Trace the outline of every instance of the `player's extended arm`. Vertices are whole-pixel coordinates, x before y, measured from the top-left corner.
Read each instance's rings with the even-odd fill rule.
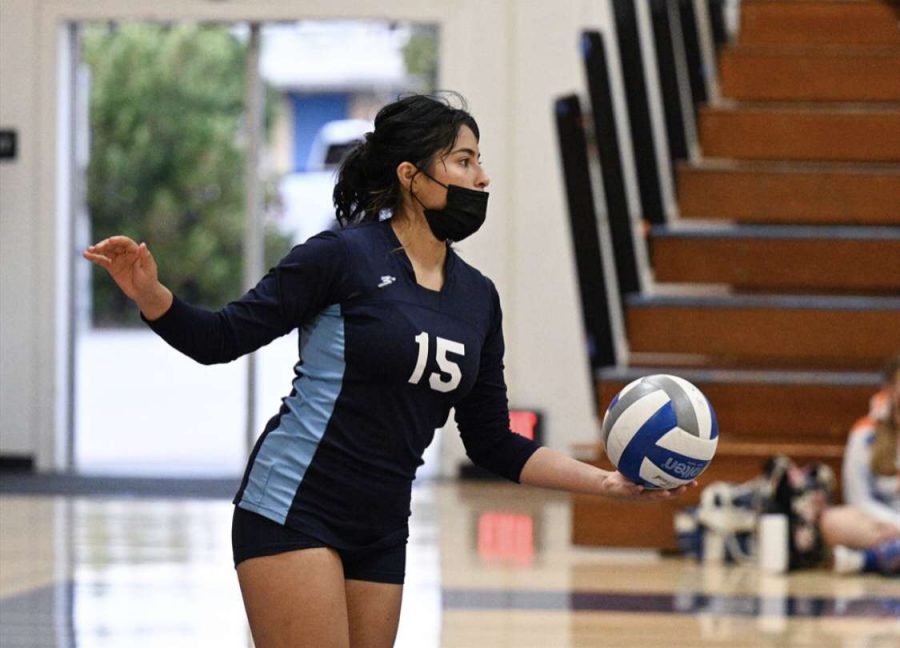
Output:
[[[598,495],[614,498],[627,499],[648,499],[661,500],[681,495],[688,487],[684,486],[671,490],[646,489],[630,481],[620,473],[607,471],[577,460],[553,449],[541,447],[531,455],[523,467],[520,476],[520,483],[534,486],[576,493]],[[690,485],[696,486],[696,481]]]

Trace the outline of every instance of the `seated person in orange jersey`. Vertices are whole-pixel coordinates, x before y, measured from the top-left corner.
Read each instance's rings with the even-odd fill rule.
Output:
[[[834,548],[834,568],[840,572],[876,571],[887,574],[900,574],[900,353],[888,363],[885,372],[886,386],[872,398],[870,413],[855,424],[850,433],[844,456],[842,481],[845,505],[828,509],[821,518],[820,525],[826,542]]]

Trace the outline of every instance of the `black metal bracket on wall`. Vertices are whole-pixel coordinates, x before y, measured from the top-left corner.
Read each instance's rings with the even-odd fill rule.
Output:
[[[555,119],[567,200],[570,228],[576,264],[579,290],[588,355],[591,385],[597,368],[616,365],[616,354],[611,317],[610,299],[607,287],[594,193],[592,188],[588,152],[588,139],[585,132],[585,120],[578,97],[571,95],[556,99],[554,105]]]
[[[622,162],[618,140],[618,133],[603,37],[598,31],[585,31],[582,35],[581,46],[593,121],[594,139],[600,163],[607,214],[619,292],[619,302],[624,312],[624,295],[631,293],[641,293],[641,284],[635,249],[635,245],[624,180]]]
[[[654,130],[651,118],[645,71],[634,0],[613,0],[613,5],[620,64],[621,68],[630,128],[630,135],[640,196],[641,216],[654,225],[664,224],[667,220],[663,203],[656,152]]]
[[[668,6],[672,0],[650,0],[651,20],[654,38],[654,46],[658,76],[665,120],[668,149],[671,160],[669,172],[675,185],[675,162],[689,159],[688,135],[686,131],[685,121],[678,78],[678,64],[676,60],[677,55]]]

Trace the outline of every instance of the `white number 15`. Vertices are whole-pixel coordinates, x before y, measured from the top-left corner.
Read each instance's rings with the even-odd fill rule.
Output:
[[[429,378],[429,384],[432,389],[441,392],[450,392],[457,388],[462,378],[461,371],[459,365],[448,358],[446,354],[450,353],[461,356],[465,356],[465,348],[464,344],[439,337],[436,337],[436,361],[441,372],[433,372]],[[423,376],[427,362],[429,347],[429,337],[426,332],[422,332],[414,338],[418,346],[418,353],[417,364],[408,382],[412,384],[418,384]],[[443,373],[449,376],[445,381]]]

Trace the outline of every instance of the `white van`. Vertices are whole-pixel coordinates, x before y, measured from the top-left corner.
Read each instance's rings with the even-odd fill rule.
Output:
[[[294,245],[301,243],[321,231],[337,227],[332,196],[338,168],[345,155],[370,132],[374,129],[373,121],[349,119],[331,121],[322,126],[313,140],[307,164],[307,171],[289,174],[282,177],[278,189],[283,211],[275,223],[279,230],[290,237]]]

